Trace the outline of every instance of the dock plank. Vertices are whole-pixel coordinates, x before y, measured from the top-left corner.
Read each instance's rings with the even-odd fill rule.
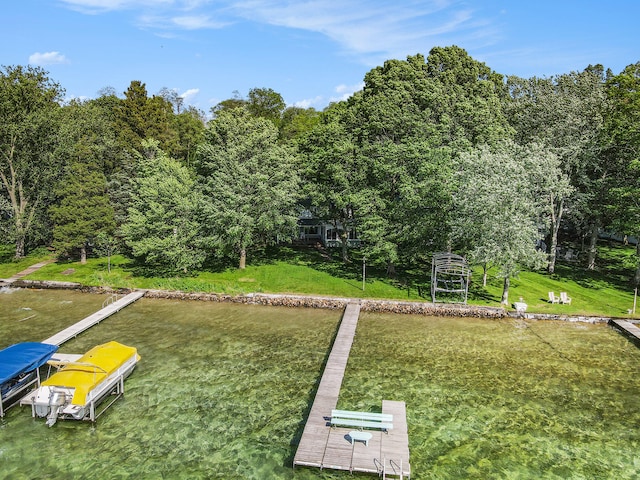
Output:
[[[108,305],[91,315],[50,337],[41,342],[54,345],[60,345],[71,339],[115,313],[144,296],[145,292],[141,290],[137,290],[114,302]]]
[[[293,465],[366,473],[381,474],[386,465],[388,475],[394,472],[390,465],[395,465],[395,475],[402,478],[410,478],[409,452],[405,402],[382,400],[382,413],[389,413],[393,415],[394,428],[387,433],[380,430],[371,430],[372,437],[366,446],[363,442],[352,442],[348,433],[355,428],[330,426],[329,422],[332,410],[336,408],[339,394],[355,333],[360,309],[359,304],[349,303],[346,308],[314,400],[297,449],[294,458]]]

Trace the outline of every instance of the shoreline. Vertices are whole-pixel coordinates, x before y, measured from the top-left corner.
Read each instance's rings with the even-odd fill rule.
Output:
[[[144,289],[138,289],[145,292],[145,297],[150,298],[221,302],[302,308],[342,309],[350,302],[359,302],[362,311],[380,313],[405,314],[476,318],[519,318],[531,320],[554,320],[590,323],[609,323],[614,317],[560,315],[511,312],[502,307],[493,307],[459,304],[350,298],[306,295],[253,293],[238,295]],[[0,287],[14,288],[78,290],[84,292],[102,294],[128,294],[135,290],[125,288],[115,289],[108,287],[88,286],[73,282],[47,281],[18,279],[8,282],[0,279]],[[628,321],[625,317],[620,319]]]

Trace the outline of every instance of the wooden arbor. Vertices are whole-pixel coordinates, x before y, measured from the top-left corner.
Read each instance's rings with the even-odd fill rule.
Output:
[[[436,295],[440,294],[440,302],[467,303],[469,281],[471,272],[464,257],[455,254],[444,252],[434,254],[432,259],[431,290],[432,300],[435,304],[438,300]]]

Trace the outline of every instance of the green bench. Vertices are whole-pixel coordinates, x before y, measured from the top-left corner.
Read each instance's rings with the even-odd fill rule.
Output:
[[[393,429],[393,414],[362,412],[342,410],[332,410],[330,424],[333,426],[345,426],[349,427],[377,429],[387,431]]]

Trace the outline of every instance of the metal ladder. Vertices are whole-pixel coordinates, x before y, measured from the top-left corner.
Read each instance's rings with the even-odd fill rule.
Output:
[[[392,460],[389,461],[389,467],[392,471],[387,473],[387,463],[385,458],[382,465],[381,475],[383,480],[386,480],[388,475],[399,478],[399,480],[403,480],[402,458],[400,461],[400,464]]]

